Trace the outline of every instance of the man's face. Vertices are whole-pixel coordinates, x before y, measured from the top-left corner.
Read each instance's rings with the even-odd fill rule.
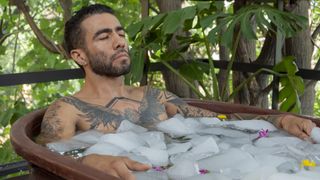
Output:
[[[116,17],[112,15],[107,13],[103,13],[90,16],[82,22],[81,26],[84,31],[85,37],[85,52],[89,60],[89,64],[93,72],[99,75],[103,76],[107,76],[116,77],[126,74],[130,71],[130,59],[128,51],[128,46],[127,42],[125,38],[125,33],[120,23]]]

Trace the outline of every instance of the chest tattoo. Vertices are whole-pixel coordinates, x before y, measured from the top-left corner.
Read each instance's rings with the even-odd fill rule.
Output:
[[[120,113],[119,111],[113,109],[102,107],[104,106],[95,105],[84,102],[74,97],[70,96],[62,98],[63,101],[70,104],[74,106],[80,111],[84,114],[79,114],[79,116],[86,119],[90,124],[90,128],[93,129],[97,128],[100,124],[102,124],[106,127],[108,127],[117,128],[120,124],[123,119],[124,121],[124,118]]]
[[[131,99],[124,97],[116,97],[111,100],[105,107],[100,105],[91,104],[83,101],[75,97],[71,96],[66,97],[62,98],[63,101],[76,107],[80,112],[78,115],[80,119],[85,119],[89,123],[91,129],[95,129],[99,126],[102,125],[106,127],[110,127],[115,129],[118,128],[122,121],[126,119],[132,122],[148,128],[153,128],[155,124],[166,117],[166,113],[164,105],[159,102],[159,97],[162,95],[160,90],[149,88],[151,89],[147,89],[141,101]]]
[[[148,89],[147,90],[146,94],[142,101],[141,105],[139,109],[140,113],[140,121],[141,125],[149,127],[149,128],[155,125],[155,123],[159,122],[161,120],[161,116],[162,116],[167,113],[166,112],[164,105],[159,102],[159,96],[161,96],[161,91],[156,89],[150,89],[152,88]]]

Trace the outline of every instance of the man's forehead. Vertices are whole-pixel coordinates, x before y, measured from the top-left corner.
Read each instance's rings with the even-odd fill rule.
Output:
[[[118,19],[113,15],[109,13],[103,13],[99,14],[95,14],[88,17],[81,23],[81,27],[87,32],[95,33],[97,31],[104,28],[114,29],[118,27],[121,27],[121,25]]]

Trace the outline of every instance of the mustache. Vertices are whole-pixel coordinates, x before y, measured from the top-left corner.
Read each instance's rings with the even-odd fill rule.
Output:
[[[129,54],[128,50],[121,48],[123,49],[120,49],[109,58],[113,61],[114,61],[114,60],[118,55],[122,53],[126,53],[128,57],[129,55]]]

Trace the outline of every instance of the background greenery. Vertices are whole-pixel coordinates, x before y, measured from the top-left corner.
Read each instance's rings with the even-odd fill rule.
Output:
[[[277,27],[286,37],[293,37],[298,33],[309,28],[316,31],[320,20],[319,1],[314,0],[310,2],[309,8],[311,12],[309,20],[305,17],[287,12],[277,11],[272,4],[255,4],[249,1],[236,11],[232,5],[238,1],[209,1],[205,2],[187,1],[183,3],[186,8],[162,12],[161,1],[149,1],[154,10],[150,10],[149,14],[154,17],[145,18],[141,21],[141,8],[146,1],[140,0],[62,0],[58,1],[48,0],[27,0],[25,4],[28,8],[28,12],[37,26],[45,37],[55,44],[62,44],[64,20],[68,18],[64,5],[72,1],[71,11],[73,12],[88,4],[97,3],[107,4],[115,9],[120,20],[127,29],[131,52],[134,65],[132,72],[126,78],[126,83],[138,86],[143,84],[143,65],[146,52],[148,52],[150,62],[160,62],[173,71],[192,91],[195,95],[203,99],[211,99],[233,102],[233,97],[256,77],[257,73],[248,75],[246,83],[236,85],[232,84],[232,73],[229,68],[227,74],[227,87],[219,82],[219,77],[215,76],[220,72],[209,60],[209,65],[204,65],[198,62],[196,58],[208,58],[212,60],[215,55],[219,54],[222,45],[231,50],[228,54],[231,62],[237,60],[236,49],[243,38],[256,41],[255,54],[261,54],[263,44],[269,31],[275,32]],[[18,6],[20,0],[0,0],[0,73],[5,74],[74,68],[78,67],[74,63],[66,58],[63,53],[53,52],[44,46],[31,28],[22,11]],[[0,164],[16,161],[20,159],[13,151],[9,141],[10,126],[20,117],[29,112],[39,108],[47,106],[59,97],[72,94],[81,88],[82,80],[70,80],[64,81],[5,87],[0,87]],[[306,82],[296,76],[297,68],[293,57],[284,57],[282,62],[270,72],[281,77],[281,109],[296,112],[301,112],[299,96],[304,92]],[[149,72],[147,76],[147,82],[160,88],[169,87],[161,72]],[[176,70],[169,65],[174,58],[186,59],[191,57],[193,63],[185,63],[181,68]],[[317,90],[314,105],[314,115],[320,116],[320,94]],[[316,47],[312,57],[312,61],[315,65],[319,57],[318,47]],[[175,36],[178,45],[172,49],[172,40]],[[252,17],[257,17],[254,26],[252,24]],[[313,41],[316,45],[319,37],[315,36]],[[279,71],[287,73],[278,75]],[[272,83],[270,77],[267,82]],[[184,32],[175,34],[180,31]]]

